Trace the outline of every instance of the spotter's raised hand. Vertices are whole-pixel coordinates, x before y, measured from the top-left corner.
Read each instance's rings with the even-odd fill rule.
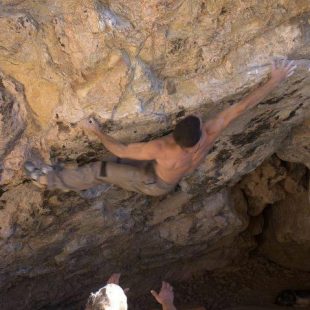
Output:
[[[157,302],[163,305],[167,305],[168,306],[173,305],[174,298],[173,287],[167,282],[163,281],[162,284],[162,286],[160,291],[158,294],[156,291],[152,290],[151,293],[153,295]]]

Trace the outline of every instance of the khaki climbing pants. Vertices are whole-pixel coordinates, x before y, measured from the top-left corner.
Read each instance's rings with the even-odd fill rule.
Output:
[[[129,191],[132,191],[152,196],[158,196],[166,194],[174,189],[175,185],[166,183],[156,175],[153,162],[143,162],[144,166],[135,166],[127,164],[102,161],[98,161],[75,168],[64,169],[60,171],[55,171],[49,172],[47,176],[48,180],[48,189],[52,190],[54,189],[78,191],[88,189],[100,184],[105,183],[113,184]]]

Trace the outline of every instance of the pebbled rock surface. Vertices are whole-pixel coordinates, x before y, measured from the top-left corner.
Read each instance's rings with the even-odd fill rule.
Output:
[[[289,138],[285,140],[283,146],[278,150],[277,155],[283,160],[292,162],[301,163],[305,165],[310,169],[310,147],[309,143],[310,139],[309,140],[310,130],[310,122],[308,118],[305,122],[293,129],[292,133]]]
[[[310,209],[309,193],[305,191],[300,193],[290,194],[286,199],[275,204],[269,211],[267,223],[268,225],[263,234],[263,242],[261,246],[261,250],[264,255],[273,261],[287,267],[306,271],[310,270],[309,260],[308,259],[310,251],[309,236],[310,238],[309,227],[309,207]]]
[[[258,248],[258,252],[270,260],[288,268],[309,271],[309,260],[308,260],[310,248],[309,241],[310,236],[309,227],[310,205],[309,169],[305,166],[301,164],[285,162],[280,160],[277,156],[273,156],[272,158],[265,162],[257,169],[243,178],[235,187],[244,193],[248,206],[248,213],[250,216],[250,223],[248,227],[247,232],[255,236],[259,236]]]
[[[247,255],[256,245],[252,238],[263,231],[264,216],[262,212],[268,205],[282,201],[304,188],[299,182],[307,174],[304,166],[297,166],[301,174],[296,176],[289,168],[282,176],[283,162],[273,159],[231,190],[234,185],[276,152],[282,160],[308,164],[309,128],[310,5],[308,0],[256,1],[252,0],[236,2],[231,0],[207,1],[202,0],[98,1],[60,1],[0,0],[0,158],[3,169],[1,180],[0,215],[0,309],[61,309],[84,303],[89,292],[96,289],[111,272],[119,270],[127,275],[127,282],[137,294],[164,274],[168,277],[178,273],[186,277],[185,263],[193,270],[222,268]],[[268,75],[270,56],[286,55],[297,62],[296,74],[290,78],[257,107],[248,112],[228,128],[214,146],[203,165],[192,175],[183,180],[176,192],[161,198],[152,198],[128,192],[110,185],[80,193],[42,192],[27,181],[22,169],[25,160],[73,163],[80,164],[108,156],[102,145],[95,140],[89,140],[73,123],[92,114],[102,123],[102,129],[124,142],[145,141],[168,133],[178,119],[189,113],[199,112],[207,119],[237,101],[265,80]],[[240,236],[247,228],[250,233],[248,239]]]

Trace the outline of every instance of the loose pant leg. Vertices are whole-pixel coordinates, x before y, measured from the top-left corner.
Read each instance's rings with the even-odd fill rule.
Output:
[[[49,172],[47,176],[48,182],[48,189],[53,190],[53,189],[68,190],[76,190],[76,191],[88,189],[102,183],[98,178],[100,174],[101,166],[101,162],[98,161],[78,167],[73,169],[69,168],[70,169],[64,169],[60,171],[53,171]]]
[[[148,183],[148,179],[149,177],[145,171],[144,167],[140,167],[134,166],[128,164],[109,162],[103,162],[103,164],[101,172],[100,179],[104,182],[116,185],[120,187],[129,191],[140,192],[138,193],[144,192],[142,189],[145,183]],[[154,178],[151,178],[150,182],[154,182]]]
[[[140,186],[138,185],[145,181],[147,177],[143,168],[135,167],[130,165],[111,162],[96,162],[88,164],[72,169],[64,169],[60,171],[53,171],[48,173],[48,189],[53,190],[53,189],[68,190],[83,190],[91,188],[99,184],[106,183],[113,184],[130,191],[139,191]],[[103,172],[102,165],[104,165],[104,170]]]
[[[144,162],[144,164],[137,163],[136,162],[137,166],[135,166],[110,162],[107,162],[105,167],[102,171],[100,179],[108,183],[114,184],[127,190],[136,192],[141,193],[152,196],[160,196],[166,194],[174,189],[175,185],[166,184],[161,181],[159,181],[155,173],[152,170],[154,169],[149,169],[149,165],[153,165],[149,162],[149,163]]]
[[[74,190],[76,191],[88,189],[102,183],[106,183],[113,184],[127,190],[154,196],[162,195],[173,189],[173,186],[167,186],[158,182],[155,174],[150,172],[144,167],[137,167],[125,164],[110,162],[95,162],[73,169],[65,169],[61,171],[53,171],[48,174],[48,189]]]

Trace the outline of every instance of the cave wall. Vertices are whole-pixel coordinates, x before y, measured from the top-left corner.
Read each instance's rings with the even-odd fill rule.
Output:
[[[310,5],[308,0],[254,1],[153,0],[149,1],[57,1],[0,0],[0,146],[0,159],[4,170],[1,177],[0,218],[0,287],[2,294],[1,309],[38,309],[46,305],[58,307],[85,299],[90,290],[94,290],[111,271],[122,270],[133,287],[142,281],[142,275],[149,275],[145,288],[164,274],[187,273],[181,268],[186,262],[189,271],[219,268],[243,257],[256,245],[252,236],[261,232],[263,222],[260,216],[267,204],[275,203],[286,197],[281,190],[268,190],[268,197],[251,197],[251,187],[232,187],[245,175],[251,172],[274,153],[282,160],[309,165],[309,125]],[[297,71],[261,104],[244,115],[226,130],[197,171],[182,181],[177,191],[166,197],[152,198],[128,192],[112,186],[100,186],[97,190],[78,193],[43,192],[27,181],[22,169],[25,159],[82,163],[107,157],[107,151],[94,139],[89,140],[73,123],[89,115],[95,115],[106,132],[123,141],[143,141],[166,134],[180,117],[197,111],[207,119],[235,102],[265,80],[269,71],[270,57],[284,55],[296,60]],[[253,232],[249,237],[242,234],[249,226]],[[258,176],[259,187],[269,183]]]
[[[270,260],[288,268],[306,271],[310,270],[309,262],[310,246],[309,240],[310,236],[309,228],[310,206],[310,171],[304,164],[282,161],[275,154],[254,171],[247,175],[234,187],[242,191],[248,204],[249,225],[247,231],[254,236],[259,236],[257,247],[258,253],[266,257]],[[299,154],[303,159],[303,153]]]

